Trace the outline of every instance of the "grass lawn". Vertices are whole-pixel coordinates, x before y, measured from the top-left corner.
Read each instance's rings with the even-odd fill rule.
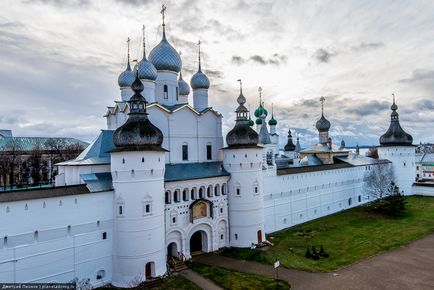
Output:
[[[333,271],[361,259],[416,240],[434,232],[434,197],[411,196],[406,198],[407,203],[406,207],[407,211],[406,216],[399,218],[390,218],[368,211],[364,206],[351,209],[278,232],[268,235],[267,239],[275,245],[266,251],[245,249],[229,249],[222,251],[222,255],[240,259],[257,261],[270,264],[279,259],[282,266],[288,268],[294,268],[311,271]],[[324,246],[325,251],[330,254],[330,258],[322,258],[317,261],[305,258],[306,248],[313,245],[319,250],[320,244]]]
[[[200,288],[195,284],[189,280],[179,275],[171,275],[165,279],[164,283],[155,288],[151,288],[149,289],[162,290],[198,290],[202,289]]]
[[[264,289],[280,289],[278,290],[290,289],[290,285],[286,281],[280,280],[276,281],[276,279],[270,277],[241,272],[233,271],[225,269],[219,267],[211,266],[206,265],[197,263],[191,263],[190,268],[198,273],[204,277],[212,281],[219,286],[225,289],[237,290],[246,289],[253,289],[257,290]]]

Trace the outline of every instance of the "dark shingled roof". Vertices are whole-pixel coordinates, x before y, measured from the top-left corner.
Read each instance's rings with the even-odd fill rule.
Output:
[[[54,187],[31,189],[24,189],[16,190],[0,191],[0,202],[8,202],[26,200],[45,198],[57,197],[73,195],[86,194],[91,192],[89,190],[84,183],[80,185],[64,186],[58,187]]]
[[[223,176],[227,176],[231,175],[223,168],[222,162],[205,162],[203,163],[192,163],[170,164],[166,164],[165,177],[164,176],[165,182],[169,182],[185,180],[197,179],[215,177]]]

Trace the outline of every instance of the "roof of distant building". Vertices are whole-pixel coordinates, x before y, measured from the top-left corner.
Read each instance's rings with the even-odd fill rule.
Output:
[[[113,135],[114,130],[101,130],[101,132],[95,140],[75,159],[59,163],[56,165],[87,165],[106,164],[110,164],[110,155],[109,151],[114,150]]]
[[[29,151],[39,147],[42,150],[52,150],[47,143],[47,141],[51,140],[64,142],[65,145],[69,145],[78,144],[85,148],[90,144],[74,138],[58,137],[4,137],[0,139],[0,151],[8,151],[8,147],[12,147],[19,148],[14,150]]]

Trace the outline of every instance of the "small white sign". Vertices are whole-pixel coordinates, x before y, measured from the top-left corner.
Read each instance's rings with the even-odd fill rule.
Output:
[[[276,268],[280,267],[280,261],[276,261],[274,264],[274,268]]]

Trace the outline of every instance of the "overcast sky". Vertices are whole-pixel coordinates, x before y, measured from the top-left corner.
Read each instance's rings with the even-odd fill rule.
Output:
[[[389,125],[392,93],[396,94],[402,126],[418,142],[434,141],[434,1],[377,1],[344,0],[338,1],[165,1],[167,8],[166,18],[168,39],[176,49],[182,51],[184,79],[188,80],[197,68],[197,40],[202,40],[203,66],[211,81],[209,104],[224,115],[224,134],[232,127],[238,89],[237,79],[243,79],[245,97],[253,110],[258,106],[258,87],[262,86],[265,105],[270,112],[272,102],[282,141],[289,127],[298,133],[304,146],[316,141],[315,121],[320,117],[320,96],[326,96],[325,115],[332,123],[331,134],[335,142],[345,139],[347,145],[364,144],[376,144]],[[15,136],[71,136],[90,141],[106,126],[104,116],[107,107],[120,98],[117,77],[126,65],[126,37],[132,37],[132,58],[138,58],[141,53],[141,26],[146,25],[148,53],[161,39],[161,1],[127,0],[1,0],[0,5],[0,129],[13,129]]]

